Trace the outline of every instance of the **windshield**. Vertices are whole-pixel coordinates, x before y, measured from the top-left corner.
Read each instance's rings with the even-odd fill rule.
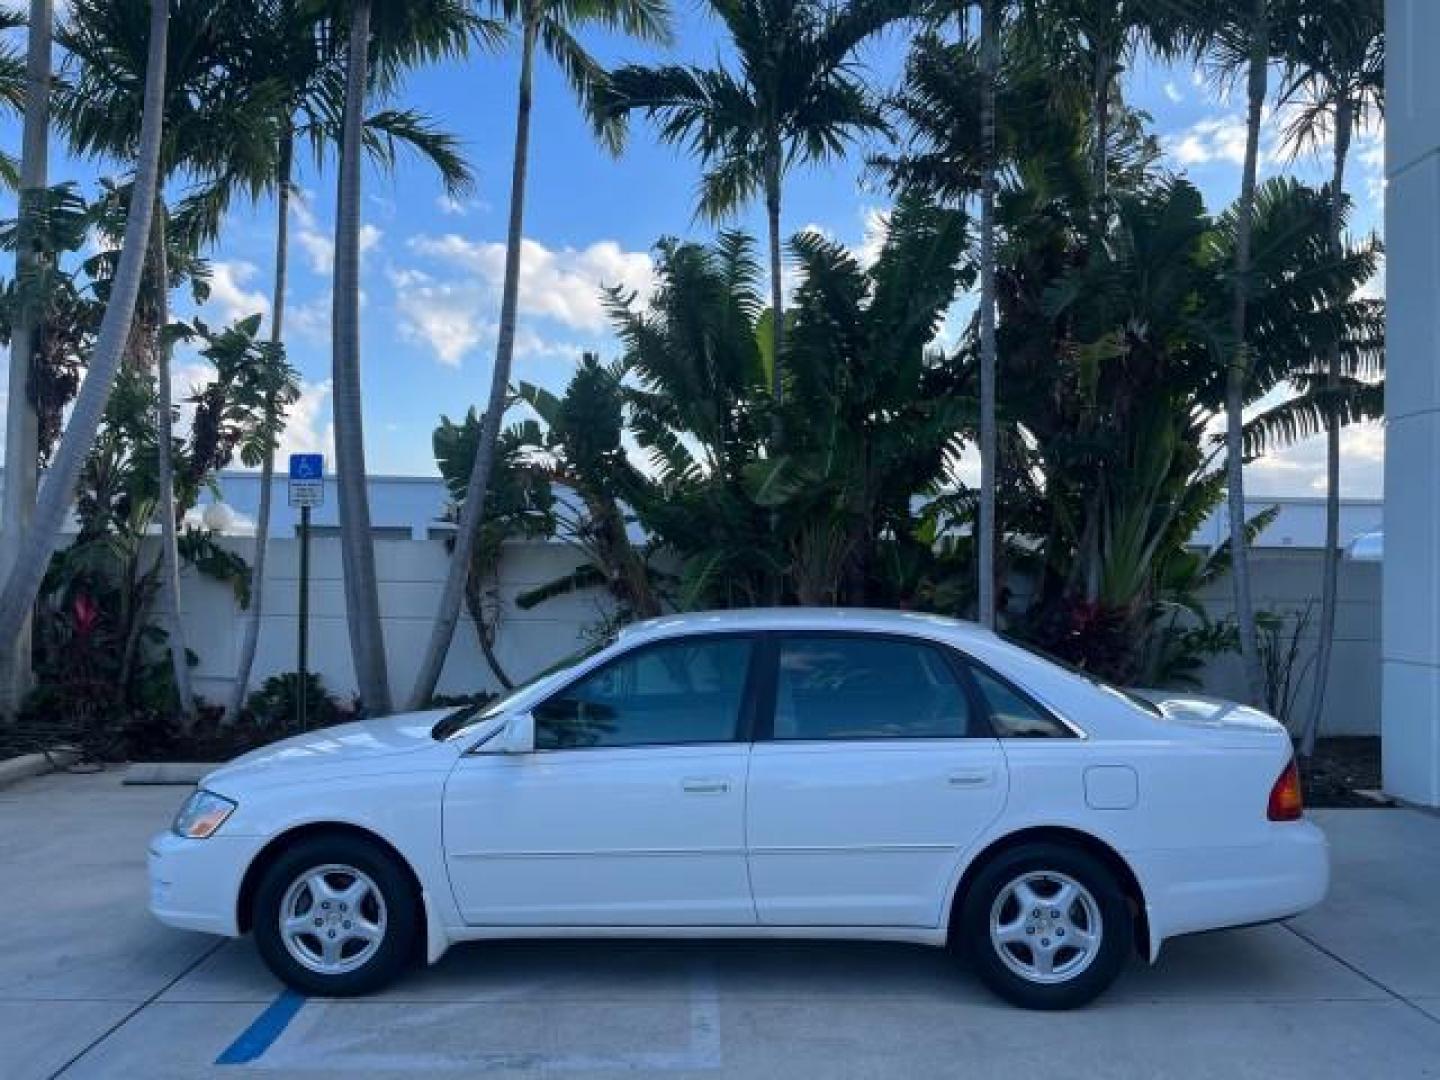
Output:
[[[438,741],[444,741],[462,734],[472,728],[505,712],[519,699],[544,683],[561,680],[561,676],[583,661],[605,649],[614,641],[614,637],[607,637],[554,663],[495,699],[486,703],[465,706],[441,719],[432,730],[432,737]]]

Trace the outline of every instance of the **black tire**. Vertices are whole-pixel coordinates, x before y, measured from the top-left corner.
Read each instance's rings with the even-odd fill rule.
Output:
[[[962,903],[957,944],[982,980],[997,996],[1026,1009],[1057,1010],[1076,1008],[1089,1003],[1113,983],[1125,965],[1134,947],[1133,918],[1129,902],[1112,871],[1100,860],[1080,848],[1055,842],[1030,843],[1005,851],[984,865],[969,884]],[[1054,982],[1041,982],[1020,973],[1015,967],[1035,967],[1034,938],[1019,940],[1009,947],[998,944],[991,937],[991,914],[1000,900],[1002,921],[1009,924],[1012,913],[1022,919],[1027,935],[1032,927],[1024,911],[1014,912],[1015,899],[999,900],[1014,882],[1028,875],[1059,874],[1084,887],[1098,912],[1101,938],[1086,961],[1080,950],[1067,947],[1052,956]],[[1083,930],[1086,910],[1083,901],[1071,909]],[[1072,961],[1077,971],[1065,978],[1063,968]],[[1059,879],[1041,879],[1041,885],[1059,887]],[[1035,929],[1041,935],[1050,924],[1036,920]],[[1010,950],[1011,963],[1001,954],[1002,948]],[[1039,908],[1042,921],[1051,913]]]
[[[311,836],[294,842],[266,868],[255,891],[251,922],[257,948],[268,968],[287,985],[309,996],[348,997],[374,992],[395,980],[411,961],[424,916],[407,872],[388,851],[361,837],[339,834]],[[332,973],[312,969],[293,956],[280,927],[281,909],[292,886],[303,876],[324,867],[346,867],[366,876],[383,902],[383,910],[370,897],[364,900],[369,915],[383,911],[383,929],[368,957],[356,963],[365,943],[343,962],[353,967]],[[297,948],[323,948],[318,935],[311,935]],[[358,880],[340,871],[327,879],[339,883]],[[304,904],[309,893],[303,890],[299,901]],[[315,912],[329,919],[330,912]]]

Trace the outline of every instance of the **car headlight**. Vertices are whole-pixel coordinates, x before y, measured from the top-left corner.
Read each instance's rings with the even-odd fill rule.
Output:
[[[199,789],[192,794],[178,811],[171,829],[178,835],[185,838],[204,839],[214,834],[236,809],[238,803],[207,790]]]

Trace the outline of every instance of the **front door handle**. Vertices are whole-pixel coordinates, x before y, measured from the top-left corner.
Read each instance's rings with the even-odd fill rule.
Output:
[[[730,785],[728,780],[721,778],[687,778],[682,781],[683,790],[688,793],[697,794],[722,794],[728,792]]]
[[[988,786],[994,780],[994,771],[990,769],[982,769],[978,770],[964,770],[953,772],[948,776],[947,781],[950,786],[962,788],[972,788]]]

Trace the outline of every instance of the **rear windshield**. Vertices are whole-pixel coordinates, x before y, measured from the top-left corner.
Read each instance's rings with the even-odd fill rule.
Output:
[[[1006,634],[998,634],[1006,643],[1018,648],[1085,680],[1097,688],[1151,715],[1163,718],[1165,714],[1157,705],[1132,691],[1097,676],[1080,666],[1051,654],[1027,642],[1016,639]]]

